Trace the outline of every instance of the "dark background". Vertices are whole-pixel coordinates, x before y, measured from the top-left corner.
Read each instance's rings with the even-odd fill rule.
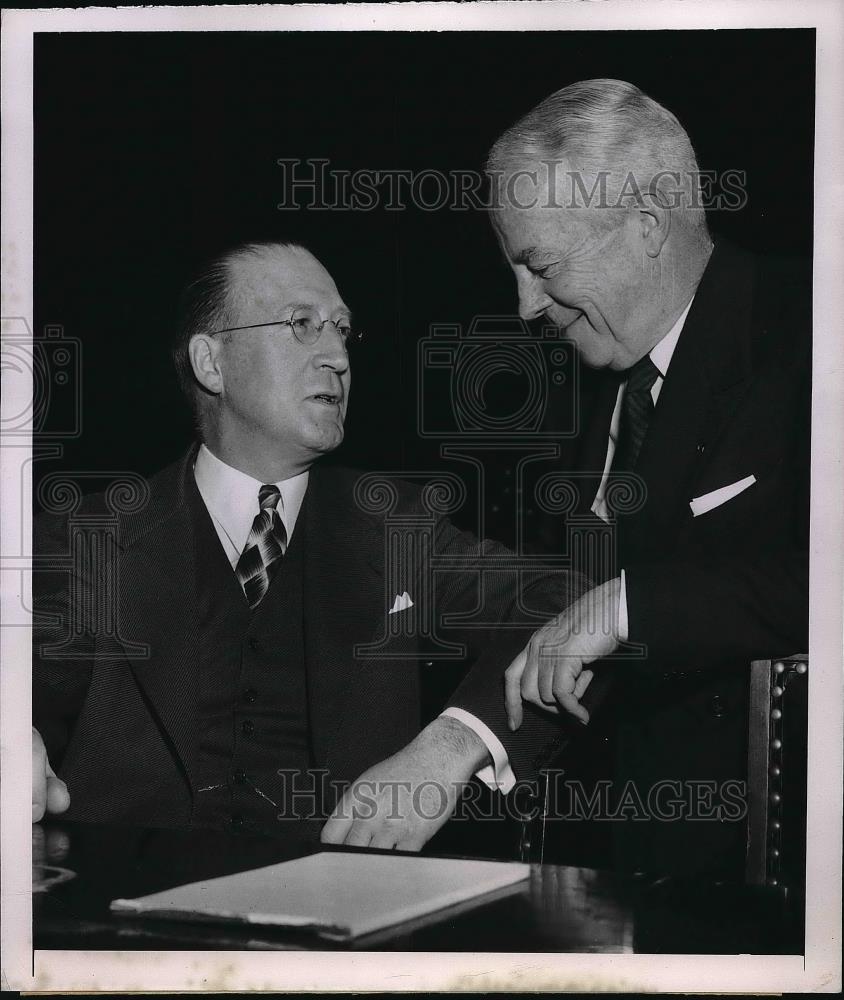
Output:
[[[285,194],[279,158],[329,158],[333,169],[480,170],[489,146],[502,130],[549,93],[578,79],[607,76],[630,80],[675,113],[691,136],[702,169],[747,171],[749,201],[742,211],[711,214],[712,229],[751,249],[806,255],[811,254],[814,30],[670,31],[672,32],[61,34],[35,36],[35,330],[55,323],[82,343],[81,402],[82,434],[65,442],[62,458],[36,461],[35,479],[57,469],[153,471],[179,456],[193,434],[167,355],[177,290],[195,263],[237,240],[295,235],[312,246],[332,273],[368,339],[355,358],[351,407],[341,459],[347,464],[398,471],[442,465],[436,442],[422,441],[416,432],[417,344],[432,322],[469,324],[475,315],[515,313],[515,286],[482,211],[376,211],[281,212],[275,207]],[[496,388],[502,399],[521,388],[503,375]]]

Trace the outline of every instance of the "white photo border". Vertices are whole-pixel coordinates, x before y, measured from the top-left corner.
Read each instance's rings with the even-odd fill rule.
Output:
[[[814,314],[810,645],[807,891],[805,956],[728,956],[439,953],[434,963],[423,954],[330,952],[31,952],[31,841],[26,800],[32,771],[26,730],[31,709],[31,655],[27,628],[0,628],[0,725],[2,729],[2,987],[25,991],[445,991],[732,992],[741,993],[836,992],[841,990],[842,595],[844,520],[844,400],[843,385],[844,248],[844,126],[840,98],[844,90],[844,9],[837,0],[712,0],[708,2],[606,0],[602,3],[516,2],[55,9],[3,11],[2,56],[2,317],[24,317],[32,330],[33,188],[33,35],[38,32],[180,31],[615,30],[817,28],[815,177]],[[25,520],[22,496],[6,486],[21,481],[32,455],[25,443],[0,449],[2,484],[2,547],[5,556],[28,558],[30,541],[16,537]],[[3,573],[3,621],[11,604],[30,606],[25,573]]]

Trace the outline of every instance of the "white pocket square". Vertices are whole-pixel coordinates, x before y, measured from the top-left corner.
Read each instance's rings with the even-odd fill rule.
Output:
[[[693,516],[697,517],[725,503],[741,493],[756,482],[755,476],[751,475],[732,484],[720,488],[691,500],[690,505]]]
[[[389,614],[393,614],[407,609],[413,606],[414,603],[406,591],[400,595],[396,595],[392,606],[389,611]]]

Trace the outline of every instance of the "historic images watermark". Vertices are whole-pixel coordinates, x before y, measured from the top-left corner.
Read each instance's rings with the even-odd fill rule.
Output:
[[[340,819],[368,819],[378,815],[387,820],[405,821],[409,815],[432,821],[449,817],[453,808],[455,821],[493,822],[507,818],[521,822],[531,821],[541,816],[546,800],[554,804],[552,813],[544,818],[557,820],[615,822],[741,822],[747,814],[747,790],[745,781],[704,779],[663,779],[644,787],[631,780],[618,784],[606,778],[589,785],[567,778],[563,769],[545,772],[545,779],[554,787],[552,796],[541,795],[539,779],[520,779],[507,795],[487,795],[479,783],[447,785],[433,780],[416,783],[400,780],[381,781],[360,779],[353,783],[332,781],[326,769],[280,769],[280,790],[272,803],[279,808],[278,820],[327,818],[327,803],[333,804],[333,815]],[[259,788],[254,791],[266,799]]]
[[[568,169],[561,160],[539,159],[537,165],[514,171],[426,168],[421,170],[372,168],[346,169],[333,165],[329,158],[278,158],[280,189],[276,208],[281,211],[404,211],[413,208],[424,212],[449,211],[459,212],[496,210],[506,206],[521,209],[546,208],[586,208],[621,209],[657,192],[666,207],[731,212],[743,210],[748,200],[747,172],[743,169],[703,170],[676,170],[668,168],[646,174],[634,168],[588,172]]]

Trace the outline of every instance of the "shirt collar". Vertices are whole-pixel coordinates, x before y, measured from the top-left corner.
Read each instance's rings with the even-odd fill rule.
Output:
[[[667,334],[651,351],[649,357],[663,378],[665,378],[686,319],[694,299],[694,295]]]
[[[196,458],[194,473],[198,489],[211,515],[223,528],[237,550],[241,551],[246,542],[254,519],[260,509],[258,494],[261,482],[223,462],[202,443]],[[306,471],[296,476],[276,483],[281,493],[281,501],[278,510],[290,540],[308,484],[309,473]]]

